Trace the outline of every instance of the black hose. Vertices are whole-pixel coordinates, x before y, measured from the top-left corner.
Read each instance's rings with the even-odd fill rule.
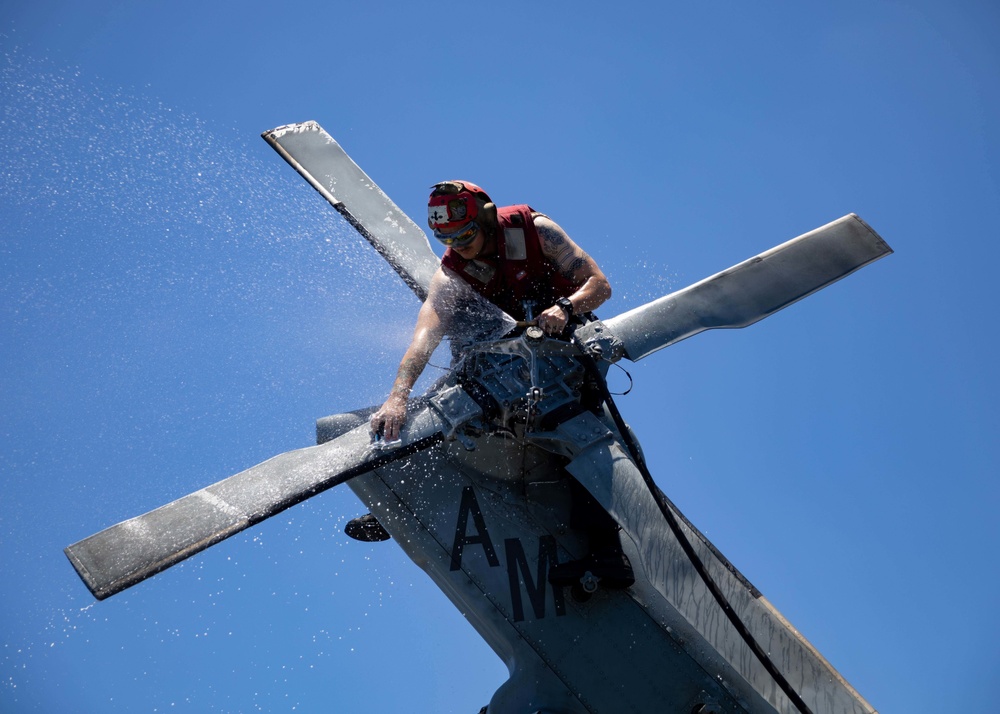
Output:
[[[594,379],[625,444],[649,491],[682,548],[709,590],[741,637],[785,694],[802,714],[812,714],[810,708],[793,688],[733,609],[681,528],[677,518],[656,485],[624,421],[613,400],[595,359],[581,347],[581,362]]]

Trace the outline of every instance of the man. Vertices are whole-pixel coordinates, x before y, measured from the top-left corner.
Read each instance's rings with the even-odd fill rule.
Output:
[[[433,276],[427,297],[419,313],[412,340],[403,357],[387,401],[370,417],[371,430],[389,442],[398,439],[407,417],[407,404],[410,392],[447,331],[455,303],[453,285],[458,279],[515,319],[533,321],[549,335],[560,335],[574,316],[591,312],[611,297],[611,285],[600,268],[553,220],[523,204],[498,209],[483,189],[467,181],[447,181],[434,185],[428,204],[428,224],[437,239],[447,246],[440,269]],[[587,532],[592,555],[582,560],[555,566],[549,576],[554,584],[572,584],[589,569],[613,587],[628,587],[634,580],[631,567],[621,548],[617,525],[576,480],[570,479],[573,502],[572,525]],[[366,541],[386,540],[389,536],[370,513],[350,522],[344,530],[353,538]]]
[[[522,205],[497,209],[484,190],[469,182],[449,181],[434,185],[428,204],[428,224],[437,239],[447,246],[441,267],[433,277],[428,296],[419,313],[411,343],[403,357],[388,399],[371,418],[372,429],[389,441],[397,439],[406,419],[406,405],[410,392],[445,333],[449,314],[447,282],[457,276],[517,320],[533,319],[549,335],[561,334],[572,316],[591,312],[611,297],[611,285],[597,264],[553,220]]]

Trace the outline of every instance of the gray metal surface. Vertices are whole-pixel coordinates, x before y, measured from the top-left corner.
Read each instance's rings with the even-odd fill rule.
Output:
[[[623,344],[625,356],[634,361],[705,330],[720,328],[741,328],[756,322],[848,275],[858,269],[892,252],[891,248],[858,216],[851,214],[789,241],[693,285],[605,321],[605,326]]]
[[[339,484],[380,463],[412,453],[412,449],[432,444],[441,432],[442,422],[432,410],[424,410],[411,420],[398,447],[390,451],[373,448],[367,425],[352,430],[325,444],[287,452],[150,512],[115,525],[66,548],[66,554],[82,579],[98,600],[109,597],[315,494]]]
[[[718,669],[709,670],[689,652],[669,626],[674,621],[675,631],[685,623],[674,613],[671,621],[649,608],[649,599],[663,599],[648,585],[640,598],[631,591],[598,591],[588,602],[576,602],[565,588],[554,588],[545,580],[549,565],[585,555],[585,543],[568,527],[570,503],[567,477],[557,457],[511,439],[482,437],[473,452],[455,445],[435,447],[408,461],[395,463],[350,481],[349,485],[378,517],[400,547],[430,576],[509,668],[509,678],[490,699],[488,714],[533,714],[538,711],[562,714],[646,714],[650,712],[692,712],[700,704],[714,704],[718,713],[774,712],[748,687],[744,700],[734,696],[717,680]],[[602,425],[600,439],[609,433]]]
[[[609,439],[589,445],[566,468],[591,492],[620,525],[634,548],[633,566],[643,574],[632,591],[646,603],[651,615],[667,620],[684,644],[684,649],[709,671],[717,672],[723,685],[736,697],[748,702],[754,692],[781,714],[793,714],[797,711],[730,623],[662,515],[654,497],[620,444]],[[685,538],[691,545],[728,602],[759,643],[765,643],[771,660],[813,712],[874,714],[874,710],[770,603],[723,559],[702,534],[688,525],[679,512],[674,509]]]
[[[262,137],[359,231],[389,263],[421,300],[426,298],[431,279],[441,262],[431,248],[425,233],[389,199],[386,195],[350,158],[333,138],[314,121],[277,127],[264,133]]]

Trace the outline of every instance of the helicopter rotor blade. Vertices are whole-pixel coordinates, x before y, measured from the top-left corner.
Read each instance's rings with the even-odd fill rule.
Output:
[[[323,444],[287,452],[145,514],[117,524],[66,548],[65,553],[84,582],[99,601],[132,586],[217,543],[306,499],[364,473],[437,444],[444,438],[440,422],[426,408],[411,419],[398,446],[380,449],[372,446],[367,422]]]
[[[340,213],[390,264],[421,300],[425,300],[432,277],[440,265],[440,260],[434,253],[425,234],[360,168],[344,151],[336,141],[313,120],[303,123],[286,125],[264,132],[261,136]]]
[[[688,287],[604,321],[604,327],[621,342],[626,357],[633,361],[708,329],[746,327],[817,291],[893,251],[884,240],[855,214],[850,214],[780,245]]]

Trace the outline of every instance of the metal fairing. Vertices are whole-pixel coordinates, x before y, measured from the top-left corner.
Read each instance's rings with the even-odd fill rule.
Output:
[[[600,591],[583,604],[545,581],[551,563],[585,556],[585,544],[568,528],[569,492],[560,460],[536,447],[520,445],[512,438],[482,437],[472,453],[454,443],[350,481],[350,488],[371,508],[395,540],[451,600],[509,668],[510,678],[494,695],[487,710],[492,714],[544,712],[574,713],[688,712],[700,702],[713,702],[724,712],[746,712],[739,700],[753,701],[752,711],[769,711],[762,698],[730,672],[724,677],[735,685],[731,694],[715,674],[729,670],[723,661],[701,663],[689,653],[692,634],[677,611],[646,581],[632,592]],[[627,551],[634,559],[640,556],[634,542],[628,542]],[[703,641],[699,650],[708,655],[712,650]]]

